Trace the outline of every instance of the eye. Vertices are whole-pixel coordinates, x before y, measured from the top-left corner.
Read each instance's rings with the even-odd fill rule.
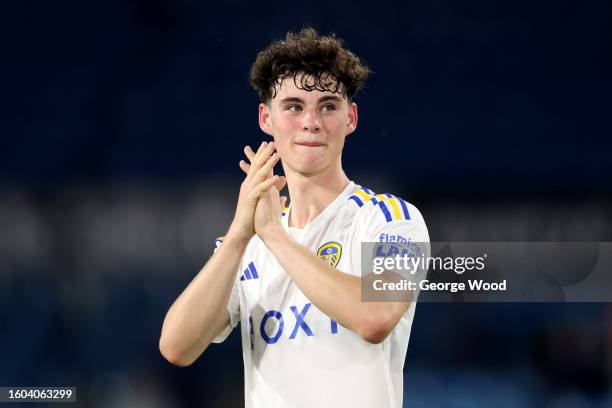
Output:
[[[323,106],[322,109],[323,112],[328,112],[332,111],[336,109],[335,105],[331,104],[327,104]]]
[[[297,105],[290,105],[286,107],[286,109],[292,112],[298,112],[302,110],[301,106]]]

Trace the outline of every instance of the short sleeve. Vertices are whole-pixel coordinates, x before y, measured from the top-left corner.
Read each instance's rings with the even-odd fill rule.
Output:
[[[430,240],[427,228],[423,217],[418,209],[413,205],[404,201],[403,204],[405,206],[407,215],[406,218],[394,219],[388,220],[383,211],[379,211],[378,205],[374,206],[374,215],[363,232],[362,239],[366,242],[391,242],[406,243],[429,244]],[[392,199],[388,199],[380,203],[384,204]],[[402,200],[398,198],[391,198],[397,201]],[[430,249],[428,245],[426,249]]]
[[[372,197],[369,201],[362,206],[357,214],[355,222],[357,223],[355,238],[353,242],[353,253],[358,255],[353,257],[351,261],[353,270],[356,275],[361,275],[361,244],[365,242],[376,243],[388,243],[392,246],[396,246],[400,248],[410,248],[410,253],[416,253],[420,256],[429,257],[431,252],[430,240],[427,228],[422,215],[416,207],[400,198],[387,194],[381,194]],[[426,274],[427,270],[421,269],[416,272],[415,279],[422,279]]]
[[[237,270],[230,296],[228,301],[227,308],[230,317],[230,321],[226,327],[211,341],[214,343],[221,343],[228,337],[231,332],[237,325],[240,319],[240,308],[239,285],[238,272]],[[216,246],[214,252],[216,252],[221,245],[224,237],[218,237],[215,242]]]

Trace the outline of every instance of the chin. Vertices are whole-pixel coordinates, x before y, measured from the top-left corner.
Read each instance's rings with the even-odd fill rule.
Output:
[[[328,156],[324,154],[303,154],[303,153],[293,157],[292,159],[284,160],[284,163],[288,164],[290,168],[299,173],[305,175],[311,175],[319,173],[329,167],[331,163]]]
[[[294,167],[299,173],[307,176],[309,175],[313,175],[319,173],[325,169],[326,167],[324,163],[320,162],[310,162],[306,163],[302,162],[299,166]]]

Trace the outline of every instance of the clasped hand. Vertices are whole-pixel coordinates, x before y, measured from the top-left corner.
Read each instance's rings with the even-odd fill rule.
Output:
[[[280,192],[286,184],[285,176],[273,175],[273,168],[281,158],[275,151],[274,142],[263,142],[255,153],[249,146],[245,147],[244,152],[250,162],[240,161],[239,166],[247,174],[241,185],[236,213],[231,228],[245,238],[250,239],[255,233],[263,239],[266,234],[282,229],[280,215],[288,197],[280,196]]]

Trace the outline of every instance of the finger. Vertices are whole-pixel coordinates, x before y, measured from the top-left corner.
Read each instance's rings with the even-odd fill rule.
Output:
[[[269,178],[268,178],[257,185],[255,189],[252,192],[252,197],[255,198],[259,198],[263,192],[267,191],[269,188],[273,186],[276,181],[277,181],[279,176],[273,176]]]
[[[276,148],[275,142],[273,141],[270,141],[266,147],[267,152],[268,150],[268,154],[272,154]]]
[[[280,199],[280,205],[282,209],[286,208],[287,197],[285,196],[281,196]]]
[[[239,165],[242,170],[248,175],[251,166],[243,160],[240,160]]]
[[[255,174],[255,180],[262,180],[266,177],[272,174],[273,167],[277,164],[280,159],[278,153],[274,153],[265,163],[265,164],[258,169]]]
[[[251,164],[256,164],[258,167],[264,164],[275,150],[275,146],[274,142],[266,143],[268,142],[263,142],[262,147],[258,151],[254,158],[251,160]]]
[[[268,144],[264,141],[263,141],[258,148],[256,152],[249,146],[248,145],[244,148],[244,152],[247,157],[251,163],[259,156],[266,146]]]
[[[259,157],[265,152],[268,145],[269,144],[265,141],[263,141],[260,145],[256,153],[256,157]]]
[[[256,154],[249,145],[244,148],[244,152],[251,163]]]
[[[279,176],[279,180],[275,183],[275,186],[278,191],[280,191],[285,187],[286,183],[286,177],[284,176]]]
[[[260,145],[256,154],[248,144],[243,150],[249,161],[252,165],[254,162],[258,162],[258,157],[261,156],[262,152],[265,151],[265,147],[267,146],[267,142],[263,141]],[[245,161],[241,160],[240,168],[247,174],[247,179],[253,176],[249,173],[251,165]],[[248,165],[246,168],[244,164]]]
[[[265,176],[273,176],[272,169],[278,161],[278,159],[273,163],[267,172],[269,174],[263,174],[259,171],[263,165],[265,165],[270,158],[270,154],[274,151],[275,147],[274,141],[268,144],[266,142],[262,142],[262,144],[255,155],[256,156],[251,156],[252,150],[249,146],[245,147],[245,155],[250,156],[250,161],[251,163],[247,171],[241,164],[241,168],[245,171],[247,175],[246,179],[249,180],[255,179],[255,183],[256,183],[264,179]]]

